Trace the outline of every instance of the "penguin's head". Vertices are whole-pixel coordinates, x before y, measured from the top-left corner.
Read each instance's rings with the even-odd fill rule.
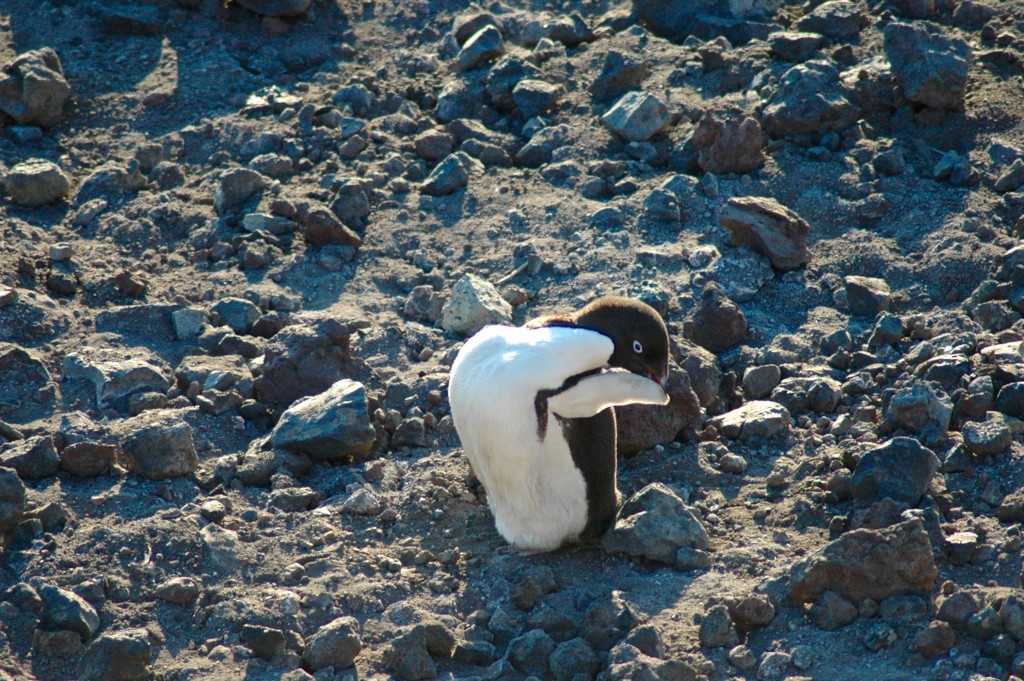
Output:
[[[614,350],[609,360],[609,364],[652,379],[664,387],[668,376],[669,344],[668,332],[660,315],[650,306],[639,301],[623,297],[607,296],[598,299],[588,304],[575,315],[576,326],[598,332],[610,338],[614,344]]]

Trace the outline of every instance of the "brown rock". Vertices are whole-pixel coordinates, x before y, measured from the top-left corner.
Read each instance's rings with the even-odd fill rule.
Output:
[[[773,199],[747,196],[730,198],[720,214],[720,224],[730,231],[730,243],[750,248],[768,257],[775,269],[786,271],[806,265],[811,258],[806,242],[809,224],[795,212]]]
[[[706,112],[701,118],[693,134],[692,141],[698,152],[698,161],[702,169],[715,174],[746,173],[754,170],[764,163],[762,130],[758,120],[738,112]]]
[[[704,288],[699,306],[690,313],[684,322],[683,329],[686,338],[709,351],[717,353],[724,351],[742,342],[746,338],[747,328],[745,317],[739,307],[728,298],[717,283],[710,282]]]
[[[673,363],[670,367],[667,391],[671,401],[666,405],[632,405],[615,408],[618,427],[618,453],[623,454],[633,453],[672,441],[686,428],[699,428],[703,419],[703,414],[699,400],[690,383],[689,375]]]
[[[799,602],[814,602],[826,591],[832,590],[855,602],[865,598],[880,600],[892,595],[916,591],[929,591],[938,575],[926,529],[918,518],[881,530],[858,529],[844,534],[795,566],[790,576],[789,596]]]
[[[117,446],[88,441],[67,445],[59,454],[59,465],[60,469],[78,477],[91,477],[109,473],[116,458]]]
[[[952,627],[947,622],[939,621],[932,621],[927,628],[918,633],[912,641],[910,649],[929,658],[936,658],[946,655],[956,642],[956,635]]]

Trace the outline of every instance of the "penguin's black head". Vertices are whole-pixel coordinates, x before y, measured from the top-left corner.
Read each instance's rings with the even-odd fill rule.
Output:
[[[623,297],[609,296],[600,298],[588,304],[575,315],[576,326],[596,331],[611,338],[614,344],[614,351],[609,360],[609,364],[648,377],[664,386],[668,375],[669,341],[667,329],[660,315],[646,303]]]

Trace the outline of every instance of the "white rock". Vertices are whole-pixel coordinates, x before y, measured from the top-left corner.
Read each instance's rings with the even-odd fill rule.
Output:
[[[465,335],[471,335],[487,325],[510,323],[512,318],[512,307],[500,294],[492,284],[472,274],[467,274],[455,284],[449,297],[442,308],[441,321],[443,329]]]

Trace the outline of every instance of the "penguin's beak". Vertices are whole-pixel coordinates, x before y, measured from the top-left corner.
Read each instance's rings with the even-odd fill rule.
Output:
[[[668,389],[667,383],[668,379],[668,374],[661,376],[653,369],[649,369],[647,373],[649,378],[660,385],[665,392],[666,390],[666,394]]]

